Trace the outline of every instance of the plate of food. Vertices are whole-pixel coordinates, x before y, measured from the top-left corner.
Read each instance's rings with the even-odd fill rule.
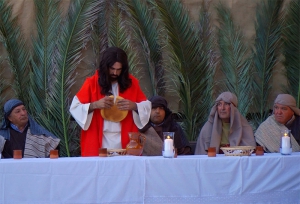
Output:
[[[107,154],[109,157],[114,156],[122,156],[126,155],[127,152],[126,149],[108,149],[107,152]]]
[[[231,147],[222,147],[220,148],[224,153],[226,156],[250,156],[251,154],[255,149],[255,147],[253,146],[233,146]]]

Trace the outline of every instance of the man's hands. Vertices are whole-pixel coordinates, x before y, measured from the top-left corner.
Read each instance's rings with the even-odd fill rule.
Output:
[[[113,97],[105,96],[105,97],[97,101],[91,103],[89,109],[89,113],[96,109],[107,109],[111,108],[114,104],[114,99]],[[116,101],[116,105],[119,110],[137,110],[137,104],[129,100],[125,99],[117,99]]]
[[[116,103],[117,106],[119,110],[137,110],[137,106],[136,103],[133,102],[129,100],[125,99],[118,99]]]
[[[113,97],[105,96],[105,97],[97,101],[91,103],[89,109],[89,113],[95,110],[96,109],[108,109],[112,107],[114,103],[114,99]]]

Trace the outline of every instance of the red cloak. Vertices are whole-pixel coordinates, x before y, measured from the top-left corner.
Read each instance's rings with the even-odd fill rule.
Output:
[[[91,123],[87,130],[81,130],[81,136],[80,140],[81,150],[81,156],[99,156],[99,150],[102,146],[103,128],[104,121],[100,113],[100,109],[94,111]],[[79,91],[76,95],[82,104],[90,103],[99,100],[106,96],[101,94],[101,88],[98,82],[98,70],[93,76],[87,78]],[[139,81],[131,75],[129,76],[132,81],[132,85],[125,91],[123,93],[119,92],[119,95],[124,98],[138,103],[147,100],[139,85]],[[132,111],[129,111],[125,119],[121,121],[121,140],[122,148],[125,148],[129,141],[128,132],[137,132],[138,130],[133,120]]]

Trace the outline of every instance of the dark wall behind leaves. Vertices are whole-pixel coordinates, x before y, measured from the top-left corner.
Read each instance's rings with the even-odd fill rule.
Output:
[[[131,73],[140,79],[141,86],[148,97],[158,94],[167,98],[171,108],[175,113],[189,140],[196,140],[201,128],[206,121],[215,97],[223,91],[235,92],[239,100],[239,109],[248,119],[255,129],[268,115],[277,94],[283,92],[293,94],[299,103],[299,48],[300,24],[299,20],[300,0],[255,0],[251,1],[213,0],[76,0],[69,1],[49,0],[8,0],[0,2],[0,104],[13,97],[23,100],[26,104],[29,112],[38,122],[61,138],[61,156],[79,156],[79,128],[70,115],[68,110],[73,97],[82,84],[85,78],[96,70],[103,50],[110,46],[119,46],[128,53]]]

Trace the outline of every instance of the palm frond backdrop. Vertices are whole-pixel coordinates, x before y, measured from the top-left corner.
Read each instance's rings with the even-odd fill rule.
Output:
[[[285,59],[284,61],[284,65],[286,69],[285,75],[288,80],[288,87],[286,88],[286,92],[294,96],[297,102],[298,108],[300,104],[300,45],[300,35],[299,37],[300,29],[300,1],[295,0],[290,3],[287,10],[283,29],[283,54]]]
[[[280,12],[282,5],[283,1],[281,0],[274,1],[270,0],[266,1],[262,1],[260,6],[257,7],[256,16],[256,34],[254,55],[253,60],[255,76],[253,88],[254,97],[253,104],[258,114],[253,114],[253,121],[256,127],[266,119],[269,115],[270,103],[268,103],[268,99],[270,95],[272,89],[272,85],[271,81],[274,74],[274,68],[276,64],[279,60],[277,50],[279,49],[281,41],[280,40],[282,25],[282,20]]]
[[[12,6],[8,5],[5,1],[0,1],[0,13],[1,11],[0,25],[1,41],[4,46],[7,53],[7,61],[9,64],[11,69],[13,81],[11,85],[12,85],[14,91],[16,96],[23,101],[28,104],[28,88],[27,84],[29,83],[29,70],[27,69],[29,61],[29,55],[28,48],[26,48],[24,36],[23,36],[17,23],[17,17],[12,17]]]
[[[238,103],[238,108],[242,115],[246,116],[249,106],[251,105],[252,93],[251,58],[247,55],[248,48],[244,45],[242,33],[238,27],[237,29],[234,23],[229,9],[224,6],[225,5],[220,4],[217,8],[220,25],[218,32],[219,44],[221,56],[221,69],[225,76],[223,90],[221,87],[221,91],[229,91],[237,95]]]
[[[233,10],[234,3],[240,2],[224,0],[198,1],[197,7],[186,7],[191,2],[179,0],[77,0],[71,1],[49,0],[29,0],[23,3],[32,3],[32,25],[29,30],[25,30],[22,24],[22,13],[15,12],[17,1],[0,1],[0,105],[12,97],[23,100],[32,116],[43,126],[61,138],[61,156],[79,156],[79,128],[69,113],[69,107],[72,99],[81,85],[78,80],[93,73],[98,67],[100,58],[104,50],[110,46],[117,46],[125,50],[129,56],[130,72],[138,78],[147,97],[158,95],[164,96],[168,101],[172,110],[176,113],[186,135],[190,141],[195,141],[203,125],[206,121],[215,97],[223,91],[231,91],[238,96],[240,112],[252,122],[254,129],[268,116],[274,100],[273,95],[280,92],[291,93],[300,104],[300,77],[299,73],[300,51],[300,8],[298,0],[256,0],[251,19],[253,24],[252,37],[245,36],[243,27]],[[273,81],[278,73],[283,80]],[[196,11],[193,19],[191,10]]]

